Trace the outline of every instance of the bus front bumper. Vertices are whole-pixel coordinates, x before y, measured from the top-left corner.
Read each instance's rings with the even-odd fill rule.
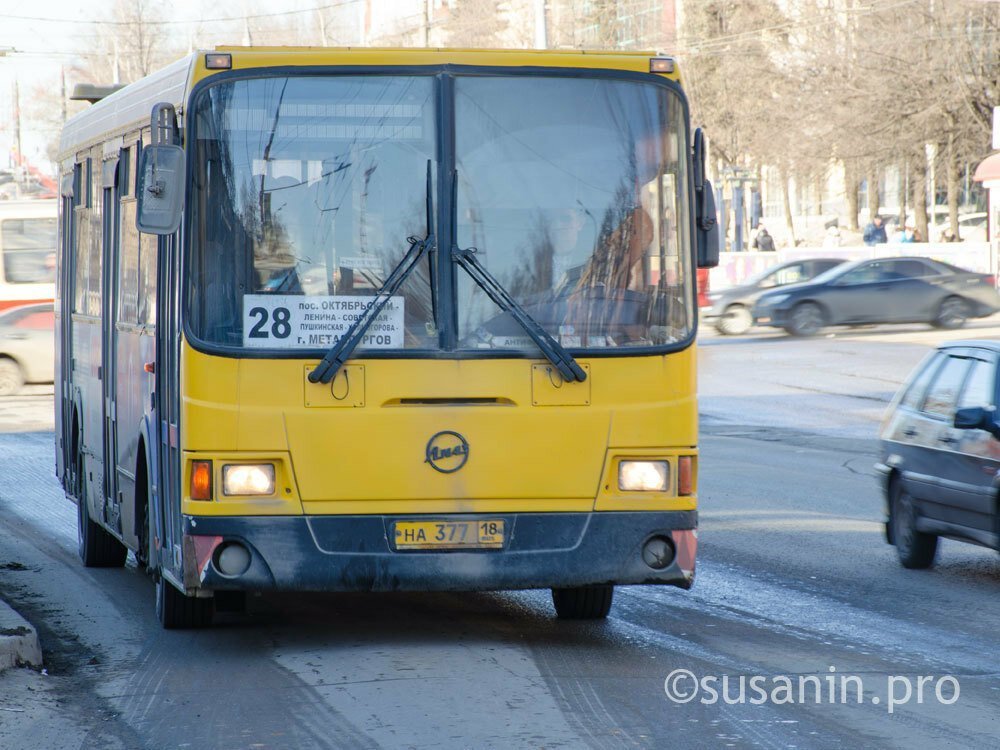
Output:
[[[697,511],[659,512],[511,513],[441,516],[184,517],[184,585],[191,592],[214,590],[390,591],[460,591],[574,587],[597,584],[662,584],[689,588],[694,581]],[[393,531],[397,522],[428,521],[478,521],[503,519],[506,531],[502,549],[450,550],[396,550]]]

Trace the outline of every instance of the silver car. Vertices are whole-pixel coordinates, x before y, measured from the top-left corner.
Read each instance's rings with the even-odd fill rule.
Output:
[[[0,313],[0,396],[12,395],[18,392],[25,383],[52,383],[54,368],[54,315],[52,303],[17,306]]]

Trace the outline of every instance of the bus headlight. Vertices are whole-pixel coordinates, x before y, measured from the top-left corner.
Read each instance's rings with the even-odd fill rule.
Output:
[[[223,494],[228,496],[235,495],[270,495],[274,493],[275,485],[275,470],[273,464],[261,464],[255,465],[243,464],[223,465]]]
[[[635,461],[630,460],[619,462],[619,489],[623,491],[668,491],[669,466],[667,461]]]

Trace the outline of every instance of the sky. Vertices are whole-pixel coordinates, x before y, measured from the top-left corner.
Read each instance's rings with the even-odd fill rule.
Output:
[[[7,155],[14,140],[14,83],[18,84],[22,111],[30,105],[30,97],[41,86],[59,86],[62,66],[74,64],[84,58],[97,42],[102,22],[111,18],[110,0],[0,0],[0,169],[7,166]],[[282,13],[290,11],[306,11],[332,4],[335,0],[236,0],[225,3],[210,3],[203,0],[164,0],[153,4],[170,29],[181,33],[196,30],[210,37],[213,24],[210,19],[229,18],[245,13]],[[36,132],[22,117],[22,150],[30,159],[44,161],[43,153],[52,133]],[[238,43],[242,40],[227,37],[219,42]]]

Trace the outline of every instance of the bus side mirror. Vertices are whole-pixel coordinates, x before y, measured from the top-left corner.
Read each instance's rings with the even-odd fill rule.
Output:
[[[158,235],[167,235],[175,233],[180,226],[184,197],[185,161],[183,148],[173,145],[150,145],[142,150],[138,185],[136,225],[140,232]]]
[[[958,409],[954,415],[953,426],[958,429],[980,429],[988,432],[1000,440],[1000,425],[996,420],[996,410],[979,407]]]
[[[692,155],[693,178],[695,194],[695,220],[697,259],[697,268],[712,268],[719,265],[720,237],[714,195],[711,183],[706,177],[705,163],[706,157],[703,131],[699,127],[694,134]]]
[[[712,268],[718,266],[720,258],[720,235],[713,189],[710,180],[704,180],[702,190],[696,193],[696,208],[697,264],[699,268]]]

